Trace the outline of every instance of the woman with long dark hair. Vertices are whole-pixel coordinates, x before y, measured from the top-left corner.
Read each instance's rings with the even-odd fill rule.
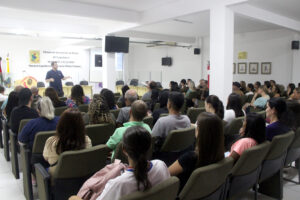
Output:
[[[169,90],[166,89],[162,91],[159,96],[159,100],[160,108],[158,109],[153,111],[152,115],[153,119],[153,126],[156,123],[159,118],[161,114],[167,113],[169,112],[167,106],[168,99],[169,95]]]
[[[77,108],[79,105],[84,104],[89,104],[90,102],[90,101],[89,97],[85,96],[84,93],[82,86],[78,85],[76,85],[72,87],[71,92],[71,98],[67,99],[66,103],[68,107],[73,108]]]
[[[290,97],[293,93],[294,89],[296,88],[295,84],[291,83],[289,83],[287,87],[287,97]]]
[[[10,93],[8,97],[7,104],[3,112],[3,113],[6,118],[9,124],[10,119],[10,115],[13,109],[18,106],[19,102],[18,93],[14,91],[10,92]]]
[[[59,120],[56,130],[56,135],[47,139],[43,152],[43,156],[46,161],[50,164],[50,169],[49,171],[51,175],[54,171],[60,154],[66,151],[77,150],[83,149],[91,147],[91,141],[85,133],[85,126],[83,121],[82,116],[78,109],[68,108],[70,109],[65,110]]]
[[[194,151],[190,151],[180,156],[178,160],[173,163],[169,168],[171,176],[179,176],[180,182],[181,190],[189,178],[194,169],[212,164],[221,161],[224,157],[224,142],[223,125],[222,121],[219,117],[214,114],[206,112],[202,112],[204,113],[199,114],[196,124],[197,125],[195,133],[196,133],[196,146]]]
[[[158,160],[154,160],[150,161],[149,156],[152,149],[151,146],[151,136],[149,132],[144,128],[139,126],[134,126],[127,129],[123,137],[122,143],[123,145],[123,153],[127,156],[129,163],[127,170],[120,176],[114,179],[108,181],[101,195],[96,200],[106,200],[119,199],[123,196],[131,193],[137,191],[145,191],[165,180],[170,177],[168,169],[164,162]]]
[[[117,107],[115,103],[115,98],[114,93],[110,90],[105,88],[101,90],[100,95],[103,96],[106,101],[108,106],[110,110],[114,110],[118,108]]]
[[[205,106],[206,112],[209,112],[215,114],[222,119],[224,118],[224,107],[222,102],[218,97],[214,95],[211,95],[207,97],[205,101]]]
[[[228,98],[228,101],[224,115],[224,121],[228,122],[229,124],[233,119],[244,116],[245,114],[243,110],[242,109],[242,101],[240,95],[239,95],[235,93],[231,93]]]
[[[266,133],[265,122],[264,118],[260,115],[256,113],[249,113],[244,121],[243,125],[240,131],[240,134],[242,138],[236,141],[231,147],[231,151],[230,156],[232,157],[236,160],[240,159],[239,158],[245,150],[263,142],[266,141]]]
[[[46,88],[45,92],[45,96],[48,96],[51,100],[53,104],[53,105],[55,108],[59,107],[66,106],[66,103],[63,101],[59,100],[59,99],[58,95],[54,88],[50,87]]]
[[[121,108],[126,106],[125,99],[125,94],[127,91],[127,90],[131,89],[127,86],[129,85],[124,85],[121,90],[122,92],[122,96],[120,96],[117,102],[118,102],[118,104],[120,107]],[[120,102],[120,106],[119,104]]]
[[[266,129],[266,135],[268,140],[271,141],[274,136],[286,133],[293,127],[295,121],[294,120],[293,113],[288,111],[287,105],[284,99],[280,98],[273,98],[269,100],[267,104],[266,115],[270,122]]]

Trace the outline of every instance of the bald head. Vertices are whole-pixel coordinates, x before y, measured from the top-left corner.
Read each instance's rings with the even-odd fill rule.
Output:
[[[131,119],[132,117],[134,121],[142,121],[147,114],[147,106],[145,102],[141,100],[136,100],[131,106],[131,112],[130,110],[131,117]]]
[[[132,103],[138,99],[138,96],[136,91],[132,89],[130,89],[126,91],[125,96],[126,105],[128,106],[132,105]]]

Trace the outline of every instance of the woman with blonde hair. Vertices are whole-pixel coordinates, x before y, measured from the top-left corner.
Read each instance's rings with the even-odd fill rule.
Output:
[[[29,147],[32,148],[34,140],[36,133],[37,133],[41,131],[50,131],[55,130],[59,119],[59,117],[55,117],[54,112],[54,108],[50,99],[51,98],[44,96],[46,97],[41,98],[37,105],[37,109],[39,113],[40,117],[29,121],[18,135],[18,138],[19,142],[23,143],[28,144]]]

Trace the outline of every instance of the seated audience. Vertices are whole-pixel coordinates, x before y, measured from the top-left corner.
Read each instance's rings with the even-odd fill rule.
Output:
[[[167,167],[164,162],[159,160],[155,160],[149,161],[149,157],[151,149],[151,136],[148,130],[142,127],[138,126],[134,126],[127,129],[124,134],[122,141],[124,154],[127,156],[129,163],[127,170],[121,175],[116,178],[109,180],[100,196],[96,200],[115,200],[119,199],[123,196],[132,193],[136,191],[146,191],[152,187],[156,185],[169,178],[170,174]]]
[[[152,113],[156,104],[157,102],[158,104],[159,98],[159,90],[157,89],[153,89],[152,91],[151,98],[150,102],[147,103],[148,107],[148,111],[149,109]]]
[[[270,124],[267,126],[266,130],[266,134],[267,140],[272,141],[272,137],[279,135],[284,134],[290,131],[290,127],[294,122],[293,116],[292,113],[289,113],[287,107],[285,100],[284,100],[280,98],[273,98],[268,101],[267,106],[266,113],[266,117],[270,120]]]
[[[0,86],[0,102],[3,102],[7,100],[8,96],[4,95],[5,89],[1,84]]]
[[[189,88],[185,95],[185,98],[189,99],[193,98],[189,95],[193,92],[196,92],[196,89],[194,81],[190,80],[192,81],[189,81],[188,88]]]
[[[294,91],[290,98],[288,99],[291,100],[295,100],[299,102],[300,104],[300,87],[299,87],[295,89],[294,90]]]
[[[33,99],[32,95],[31,90],[27,88],[23,88],[18,94],[19,100],[19,106],[14,108],[11,112],[10,121],[10,127],[13,132],[17,134],[18,134],[19,125],[21,120],[24,119],[31,119],[38,118],[39,116],[38,112],[35,110],[31,108],[32,101]]]
[[[232,88],[232,92],[237,94],[241,96],[245,95],[244,94],[242,90],[241,91],[241,87],[240,83],[236,82],[233,82]]]
[[[274,88],[272,87],[276,86],[276,81],[274,80],[270,80],[271,87]]]
[[[295,84],[291,83],[289,85],[288,83],[287,90],[287,96],[288,98],[292,96],[291,95],[293,94],[293,92],[296,87],[295,88]]]
[[[39,118],[33,119],[26,124],[21,132],[21,133],[18,134],[18,138],[19,142],[29,145],[29,148],[32,149],[33,144],[35,136],[38,132],[45,131],[49,131],[56,130],[56,128],[59,118],[54,116],[54,108],[50,99],[51,98],[44,96],[46,97],[41,98],[37,105],[37,111],[39,112],[40,116]]]
[[[132,103],[138,99],[138,96],[136,91],[132,89],[129,89],[125,94],[125,99],[126,107],[121,108],[119,113],[118,116],[117,121],[116,119],[117,126],[122,126],[123,124],[124,123],[129,121],[130,115],[130,111]]]
[[[200,90],[201,91],[201,95],[200,99],[203,100],[205,100],[209,95],[208,81],[206,80],[204,80],[202,87]]]
[[[157,85],[156,82],[152,81],[147,85],[148,91],[149,92],[147,92],[142,96],[142,100],[145,101],[150,101],[151,99],[152,91],[156,89],[157,89]]]
[[[241,98],[238,94],[234,93],[233,93],[229,95],[228,100],[228,101],[224,115],[224,121],[227,121],[225,122],[230,123],[233,119],[244,116],[245,114],[242,108],[242,102]]]
[[[175,92],[180,92],[180,89],[177,82],[173,81],[171,81],[169,85],[170,89],[170,92],[174,91]]]
[[[67,99],[66,104],[68,107],[73,108],[78,108],[79,105],[85,104],[89,104],[90,102],[90,101],[89,97],[85,96],[84,93],[82,86],[78,85],[76,85],[72,87],[71,92],[71,98]]]
[[[120,96],[117,102],[118,102],[118,104],[120,107],[121,108],[126,106],[125,99],[125,94],[127,91],[127,90],[131,89],[127,86],[129,85],[124,85],[121,90],[122,92],[122,96]]]
[[[261,88],[261,83],[258,81],[257,80],[254,84],[255,93],[257,93],[259,88],[260,86]]]
[[[195,131],[196,137],[196,146],[194,151],[189,151],[179,157],[169,168],[171,176],[178,176],[180,180],[180,188],[182,189],[188,180],[192,172],[197,168],[205,166],[221,161],[224,157],[224,142],[223,125],[221,119],[215,115],[207,112],[203,112],[198,116],[196,124],[197,126]]]
[[[106,144],[108,147],[114,151],[119,143],[122,139],[125,132],[129,127],[136,126],[140,126],[144,128],[151,133],[151,129],[150,129],[149,125],[143,122],[144,117],[146,117],[147,113],[147,105],[141,100],[137,100],[131,105],[130,112],[130,117],[129,122],[123,124],[123,127],[117,128],[114,133],[109,139]],[[114,157],[114,152],[113,153],[112,157]]]
[[[89,137],[85,134],[85,128],[81,113],[76,109],[70,108],[64,111],[59,120],[58,123],[55,136],[48,138],[45,144],[43,152],[43,157],[50,165],[49,171],[50,175],[53,175],[56,165],[58,161],[59,155],[66,151],[70,151],[79,150],[92,147],[91,142]]]
[[[255,89],[254,90],[254,85],[251,83],[250,82],[247,86],[245,95],[247,95],[245,96],[254,95]]]
[[[276,86],[272,87],[272,94],[274,98],[280,97],[281,95],[280,96],[281,92],[280,89],[278,85],[274,85]]]
[[[205,101],[205,108],[206,112],[209,112],[215,114],[221,119],[225,118],[224,117],[224,107],[222,101],[220,101],[218,97],[214,95],[211,95],[207,97]]]
[[[246,87],[247,89],[246,82],[244,81],[240,81],[240,85],[241,85],[240,89],[245,95],[246,91]]]
[[[94,95],[94,96],[89,106],[88,114],[89,118],[89,120],[88,120],[90,124],[99,124],[108,123],[115,124],[115,120],[113,119],[106,101],[102,96],[98,94],[99,95]]]
[[[110,90],[105,88],[101,90],[100,95],[105,99],[110,110],[114,110],[117,109],[117,106],[115,102],[115,98],[114,93]]]
[[[264,81],[264,88],[269,92],[267,93],[271,93],[271,85],[270,81]]]
[[[186,93],[188,90],[189,89],[186,85],[186,80],[184,79],[183,78],[180,82],[180,90],[182,93]]]
[[[19,102],[18,93],[14,91],[10,92],[10,93],[8,97],[7,104],[3,111],[3,114],[6,118],[8,123],[10,123],[10,116],[13,109],[19,105]]]
[[[169,113],[169,115],[158,119],[153,128],[152,132],[152,136],[162,138],[163,140],[166,138],[170,131],[190,127],[191,124],[189,119],[186,115],[182,115],[181,116],[180,111],[184,103],[184,97],[182,93],[178,92],[170,92],[169,95],[168,99],[167,106]]]
[[[234,143],[231,147],[230,155],[234,160],[238,160],[244,151],[252,147],[262,143],[266,141],[266,133],[265,122],[264,118],[260,115],[256,113],[248,113],[244,121],[242,127],[240,130],[240,134],[241,138]]]
[[[39,94],[39,90],[36,86],[32,86],[31,89],[31,90],[33,97],[33,101],[31,107],[36,110],[37,109],[37,105],[41,98],[42,98]]]
[[[258,90],[253,97],[251,102],[251,106],[257,107],[262,109],[266,107],[267,102],[270,98],[265,88],[261,86]],[[257,98],[255,98],[259,95],[261,95],[261,97]]]
[[[60,100],[57,93],[54,88],[50,87],[49,87],[47,88],[46,88],[45,92],[45,96],[49,97],[51,100],[54,107],[54,108],[66,106],[66,103],[65,102]]]
[[[18,93],[22,90],[21,89],[25,88],[23,86],[19,85],[15,87],[13,91],[17,93]],[[8,98],[4,101],[3,102],[3,103],[1,107],[1,110],[4,110],[7,104],[8,100]]]
[[[165,90],[161,92],[159,96],[159,100],[160,108],[158,109],[153,111],[152,115],[153,119],[153,126],[156,123],[159,118],[161,114],[168,113],[167,103],[168,101],[169,91],[167,90]]]

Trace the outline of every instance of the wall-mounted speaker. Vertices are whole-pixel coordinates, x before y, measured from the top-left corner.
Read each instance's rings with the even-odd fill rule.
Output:
[[[299,50],[299,41],[292,41],[292,50]]]
[[[99,55],[95,54],[95,67],[102,67],[102,55]]]
[[[200,48],[194,48],[194,55],[200,55]]]

